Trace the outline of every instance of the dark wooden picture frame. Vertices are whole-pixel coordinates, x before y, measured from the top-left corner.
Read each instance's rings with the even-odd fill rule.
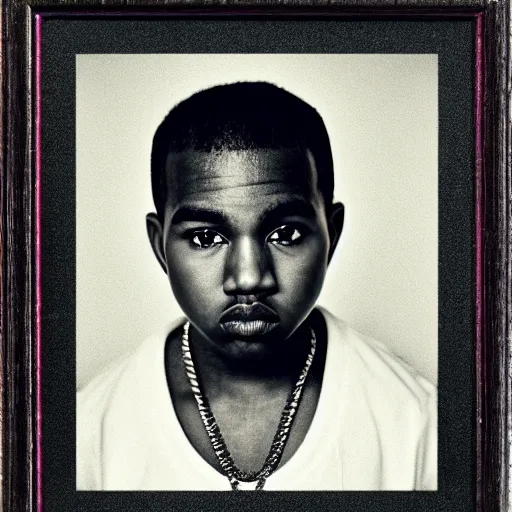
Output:
[[[37,277],[35,269],[36,219],[34,215],[38,192],[35,187],[36,116],[34,109],[36,95],[34,34],[37,29],[36,14],[59,10],[74,14],[115,12],[122,14],[154,10],[174,12],[190,9],[205,13],[257,11],[288,13],[344,13],[351,16],[392,17],[396,20],[406,16],[418,19],[470,17],[475,19],[477,27],[475,109],[475,192],[475,321],[474,332],[476,453],[476,511],[508,511],[510,507],[512,429],[512,378],[510,344],[512,340],[512,224],[510,12],[508,0],[403,0],[338,0],[317,2],[313,0],[281,1],[206,1],[202,2],[143,0],[4,0],[2,4],[2,35],[1,58],[2,71],[1,160],[0,238],[2,243],[0,332],[1,336],[2,504],[5,511],[38,510],[40,468],[35,457],[40,410],[37,406],[39,355],[35,347],[37,332]]]

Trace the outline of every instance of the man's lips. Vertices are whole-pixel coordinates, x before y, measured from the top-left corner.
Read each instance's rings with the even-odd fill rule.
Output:
[[[223,313],[220,319],[220,324],[223,330],[231,334],[251,337],[265,334],[275,328],[280,321],[280,317],[274,310],[267,306],[258,302],[251,304],[238,304],[231,307]]]
[[[246,322],[250,321],[261,320],[273,323],[278,323],[281,319],[274,310],[267,306],[259,302],[257,302],[250,304],[236,304],[225,311],[220,318],[220,324],[233,321],[239,321]]]

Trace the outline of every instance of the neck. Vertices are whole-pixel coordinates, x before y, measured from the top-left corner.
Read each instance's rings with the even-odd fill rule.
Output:
[[[192,356],[197,373],[204,387],[211,390],[219,389],[223,392],[236,392],[238,397],[242,391],[252,394],[285,386],[289,387],[298,377],[300,372],[304,366],[311,346],[311,333],[309,328],[303,324],[297,331],[271,353],[261,354],[243,353],[235,357],[205,339],[191,326],[189,336]]]

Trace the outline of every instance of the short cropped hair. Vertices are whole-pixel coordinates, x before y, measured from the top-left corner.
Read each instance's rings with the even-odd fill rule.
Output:
[[[313,156],[318,174],[317,183],[327,208],[332,204],[334,183],[332,154],[328,134],[321,116],[313,107],[288,91],[267,82],[238,82],[214,87],[197,92],[174,107],[168,114],[156,130],[153,140],[151,158],[151,175],[153,199],[158,216],[163,219],[167,196],[168,178],[166,174],[166,160],[171,151],[177,153],[189,150],[207,151],[261,149],[309,149]]]

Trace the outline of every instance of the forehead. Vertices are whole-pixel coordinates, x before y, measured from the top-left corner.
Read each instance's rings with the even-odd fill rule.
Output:
[[[258,149],[252,150],[190,151],[168,154],[166,169],[168,184],[168,202],[175,206],[184,202],[204,202],[234,204],[255,204],[279,196],[293,195],[302,197],[311,202],[317,202],[319,195],[317,184],[317,172],[313,156],[309,150],[295,149]]]

